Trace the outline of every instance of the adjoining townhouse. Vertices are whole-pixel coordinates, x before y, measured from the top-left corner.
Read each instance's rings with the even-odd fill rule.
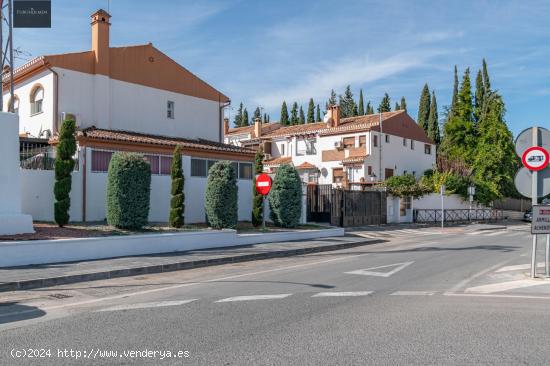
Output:
[[[95,221],[105,219],[105,196],[106,174],[112,152],[129,151],[143,153],[150,162],[153,174],[150,221],[167,221],[170,195],[170,176],[171,154],[176,144],[183,147],[183,162],[186,179],[186,222],[204,222],[203,198],[208,169],[216,160],[230,160],[235,164],[239,179],[239,219],[250,220],[254,150],[223,144],[223,109],[229,105],[230,99],[150,44],[134,46],[111,47],[109,41],[110,15],[102,9],[91,15],[91,51],[41,56],[14,70],[15,94],[13,106],[20,119],[20,144],[30,143],[21,166],[33,167],[33,162],[50,153],[43,145],[55,144],[61,122],[68,112],[76,117],[78,133],[78,167],[73,176],[73,187],[71,195],[71,220],[76,221]],[[49,171],[23,170],[23,211],[40,220],[50,220],[53,215],[52,179],[46,176]],[[5,111],[10,103],[7,85],[4,86]]]
[[[227,119],[225,123],[225,142],[239,146],[257,149],[261,146],[266,154],[264,166],[268,172],[273,172],[282,164],[292,164],[300,171],[303,182],[340,185],[345,181],[359,185],[374,184],[394,175],[409,173],[419,176],[435,164],[436,147],[423,130],[404,110],[379,114],[344,118],[340,118],[339,106],[332,106],[325,116],[324,122],[290,126],[282,126],[278,123],[263,124],[257,120],[251,127],[229,128]]]

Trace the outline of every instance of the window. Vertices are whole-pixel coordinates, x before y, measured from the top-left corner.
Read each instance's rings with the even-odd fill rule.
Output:
[[[411,208],[411,198],[410,196],[408,197],[404,197],[400,199],[400,216],[406,216],[407,210],[410,210]]]
[[[385,136],[385,142],[388,143],[390,142],[390,137],[387,133]]]
[[[208,160],[207,163],[207,175],[210,169],[217,161],[212,160]]]
[[[387,179],[393,176],[394,174],[394,170],[389,168],[385,168],[385,179]]]
[[[160,171],[160,157],[157,155],[144,155],[145,159],[150,163],[151,170],[151,174],[154,175],[159,175]]]
[[[374,147],[378,147],[378,137],[379,136],[375,135],[373,137],[373,145]]]
[[[252,169],[252,164],[250,163],[241,163],[243,162],[239,163],[239,177],[240,179],[244,179],[251,180],[253,176]]]
[[[407,139],[405,138],[403,138],[403,146],[407,147],[405,146],[407,146]]]
[[[281,152],[281,156],[285,156],[285,147],[284,143],[282,144],[281,145],[281,150],[280,148]]]
[[[344,149],[347,149],[355,147],[355,137],[347,137],[343,139],[343,145]]]
[[[372,166],[369,165],[367,168],[367,174],[368,176],[372,176]]]
[[[36,86],[31,93],[30,99],[31,105],[31,115],[37,114],[42,112],[42,108],[44,95],[44,89],[40,86]]]
[[[206,177],[207,175],[207,161],[203,159],[193,159],[192,157],[191,162],[191,176],[196,177]]]
[[[411,139],[411,145],[410,143],[411,150],[414,150],[414,140]]]
[[[113,151],[92,150],[91,159],[91,171],[100,173],[109,171],[108,170],[109,165]]]
[[[424,146],[425,150],[425,154],[431,155],[431,145],[429,144],[425,144]]]
[[[365,147],[366,145],[366,136],[362,135],[364,136],[359,136],[359,146],[361,147]]]
[[[175,106],[173,101],[168,101],[167,104],[167,118],[174,119],[174,115],[175,111],[174,108]]]
[[[333,171],[333,183],[341,183],[344,175],[343,168],[334,168]]]
[[[160,159],[160,174],[163,175],[170,175],[171,173],[172,157],[170,156],[161,156]]]
[[[18,116],[19,112],[19,99],[15,94],[13,101],[13,113],[17,114]],[[11,98],[8,103],[7,109],[8,111],[11,103]]]

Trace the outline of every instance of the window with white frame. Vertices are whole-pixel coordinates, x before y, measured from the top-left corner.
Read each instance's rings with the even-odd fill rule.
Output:
[[[40,86],[36,86],[31,93],[30,97],[31,109],[31,115],[34,115],[42,112],[43,111],[43,107],[44,89]]]
[[[170,175],[171,172],[172,156],[170,155],[152,154],[143,154],[144,158],[149,162],[151,169],[151,175]],[[115,151],[106,150],[92,149],[91,154],[91,173],[107,173],[112,155]]]
[[[385,137],[385,142],[388,143],[390,142],[390,135],[386,134]]]
[[[167,104],[167,118],[172,119],[174,119],[175,113],[175,103],[172,101],[168,101]]]
[[[297,140],[297,149],[296,153],[298,156],[305,155],[316,155],[316,139],[309,139],[305,138],[307,139],[301,139]]]
[[[218,160],[210,160],[198,158],[191,158],[191,177],[207,177],[210,169]],[[251,180],[253,177],[253,167],[252,163],[246,162],[230,162],[234,169],[237,179]]]

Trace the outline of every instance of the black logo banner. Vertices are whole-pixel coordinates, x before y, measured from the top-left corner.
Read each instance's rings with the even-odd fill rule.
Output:
[[[51,0],[13,0],[13,24],[14,28],[51,28]]]

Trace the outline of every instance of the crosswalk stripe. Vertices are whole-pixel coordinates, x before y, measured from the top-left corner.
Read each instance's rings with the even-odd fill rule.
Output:
[[[144,303],[137,303],[133,304],[119,305],[99,310],[101,311],[112,311],[131,310],[138,309],[153,308],[160,307],[177,306],[187,304],[195,301],[198,299],[186,299],[188,300],[168,301],[164,301]]]
[[[272,295],[257,295],[239,296],[231,297],[223,299],[216,301],[217,303],[228,302],[244,301],[263,300],[282,299],[290,296],[293,294],[274,294]]]
[[[373,291],[356,291],[354,292],[322,292],[312,295],[312,297],[342,297],[365,296],[369,295],[373,293]]]
[[[431,296],[435,294],[435,292],[431,291],[397,291],[391,294],[393,296]]]

